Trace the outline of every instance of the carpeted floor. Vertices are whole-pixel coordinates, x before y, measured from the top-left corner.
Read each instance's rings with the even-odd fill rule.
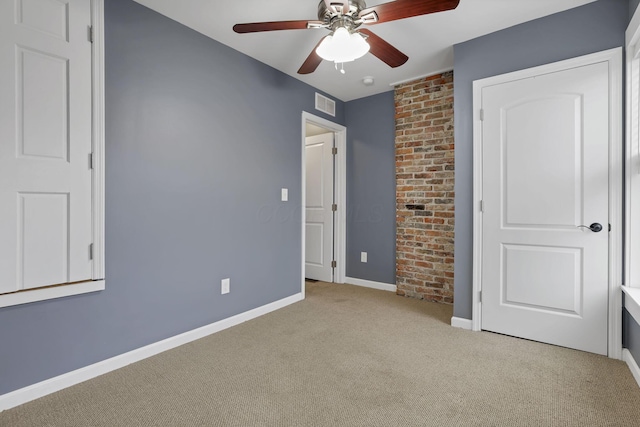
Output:
[[[384,291],[318,282],[307,286],[307,299],[297,304],[0,414],[0,426],[391,426],[640,426],[640,389],[624,363],[596,355],[488,333],[470,332],[449,327],[452,307],[403,298]]]

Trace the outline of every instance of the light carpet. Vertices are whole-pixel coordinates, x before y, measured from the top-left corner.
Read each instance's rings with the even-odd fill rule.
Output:
[[[489,333],[470,332],[450,327],[451,307],[396,296],[392,293],[353,286],[319,283],[307,284],[307,300],[262,317],[126,367],[0,414],[0,426],[461,426],[640,426],[640,389],[624,363],[596,355]]]

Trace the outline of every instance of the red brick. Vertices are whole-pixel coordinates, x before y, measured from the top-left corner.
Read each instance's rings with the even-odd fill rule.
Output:
[[[395,91],[396,135],[396,165],[397,241],[396,245],[397,261],[396,268],[397,295],[449,304],[453,303],[453,271],[454,177],[453,100],[453,72],[446,72],[397,86]],[[407,204],[425,205],[425,211],[411,211],[406,209]]]

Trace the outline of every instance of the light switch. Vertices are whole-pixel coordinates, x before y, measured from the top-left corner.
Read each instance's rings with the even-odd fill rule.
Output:
[[[281,200],[284,201],[288,201],[288,189],[286,188],[282,188],[281,193]]]
[[[367,252],[361,252],[361,262],[363,263],[367,263]]]

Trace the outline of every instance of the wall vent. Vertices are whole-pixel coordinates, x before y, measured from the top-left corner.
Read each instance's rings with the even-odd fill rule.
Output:
[[[320,94],[316,92],[315,97],[315,107],[316,109],[329,115],[335,117],[335,101]]]

